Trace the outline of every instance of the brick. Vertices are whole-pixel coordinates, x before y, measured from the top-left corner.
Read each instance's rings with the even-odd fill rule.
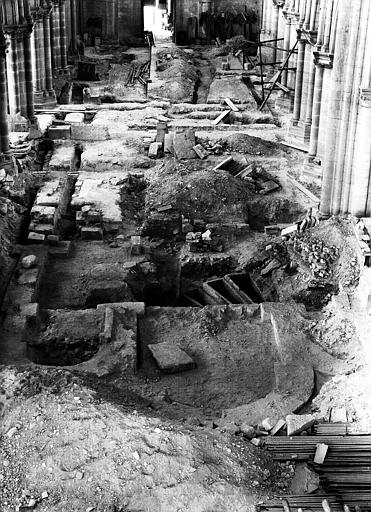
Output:
[[[28,236],[28,241],[31,243],[40,243],[40,244],[44,243],[45,239],[45,235],[40,233],[30,232]]]

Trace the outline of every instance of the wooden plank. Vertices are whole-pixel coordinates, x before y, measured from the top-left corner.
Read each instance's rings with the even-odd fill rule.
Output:
[[[291,183],[303,193],[310,199],[314,202],[317,203],[321,202],[320,201],[320,199],[307,189],[305,186],[298,182],[298,181],[288,174],[287,176]]]
[[[224,165],[225,166],[233,161],[233,157],[231,156],[221,162],[212,169],[215,171],[220,169],[224,169]]]
[[[230,108],[231,110],[235,112],[239,112],[239,109],[237,107],[230,98],[225,98],[224,101]]]
[[[215,126],[217,125],[222,121],[230,114],[231,110],[224,110],[214,121],[213,119],[213,123]]]

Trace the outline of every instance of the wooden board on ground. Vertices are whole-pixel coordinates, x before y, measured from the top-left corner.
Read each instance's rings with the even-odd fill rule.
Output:
[[[235,112],[239,112],[239,110],[237,106],[236,106],[230,98],[225,98],[224,101],[230,108],[231,110]]]
[[[213,124],[216,125],[218,125],[221,121],[225,120],[228,115],[230,114],[231,110],[224,110],[214,121],[213,119]]]

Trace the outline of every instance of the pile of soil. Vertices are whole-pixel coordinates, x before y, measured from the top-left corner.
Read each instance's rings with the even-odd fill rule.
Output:
[[[289,155],[290,150],[278,143],[266,140],[243,133],[236,134],[235,133],[227,137],[223,137],[223,140],[226,144],[226,148],[230,151],[243,153],[248,155],[276,157]]]
[[[156,53],[156,60],[159,62],[157,72],[161,85],[151,87],[151,96],[165,98],[175,102],[193,102],[195,95],[199,78],[199,73],[193,61],[187,53],[179,49],[167,48]]]
[[[193,512],[244,510],[252,510],[256,500],[265,499],[289,485],[288,468],[273,463],[268,454],[253,446],[244,438],[199,427],[189,427],[152,416],[147,412],[135,409],[121,397],[115,404],[115,394],[105,395],[100,384],[97,393],[67,372],[50,369],[32,369],[19,372],[9,368],[0,371],[0,379],[3,384],[1,399],[3,407],[1,430],[2,440],[0,451],[1,504],[3,512],[10,512],[20,506],[36,506],[39,511],[70,512],[78,510],[122,512],[127,509],[156,512],[174,512],[182,510]]]
[[[195,161],[194,163],[178,164],[174,162],[170,162],[161,169],[151,175],[146,197],[146,214],[149,215],[164,206],[171,205],[172,209],[191,219],[202,219],[208,222],[247,222],[248,216],[248,205],[252,195],[248,188],[248,186],[225,171],[215,171],[201,168],[201,163]]]

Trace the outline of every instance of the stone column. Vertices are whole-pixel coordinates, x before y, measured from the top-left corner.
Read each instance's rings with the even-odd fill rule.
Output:
[[[31,39],[32,25],[30,24],[24,38],[24,51],[25,73],[26,98],[27,108],[27,117],[31,122],[35,122],[34,103],[34,97],[33,74],[33,63],[32,52]]]
[[[6,72],[6,43],[4,35],[0,28],[0,149],[1,153],[6,154],[10,154],[9,135],[9,131],[7,115],[7,95]]]
[[[45,84],[46,90],[49,96],[56,97],[53,89],[52,62],[51,51],[51,41],[50,18],[50,10],[47,10],[44,15],[43,20],[44,45],[45,65]]]
[[[348,211],[357,216],[371,216],[371,146],[370,142],[371,126],[371,30],[370,26],[371,20],[371,5],[362,2],[360,35],[359,34],[355,79],[355,88],[360,81],[359,92],[355,97],[351,118],[351,129],[348,139],[353,143],[349,149],[346,163],[341,206],[341,211]]]
[[[40,87],[42,91],[44,96],[46,96],[46,78],[45,59],[45,55],[44,32],[44,17],[41,13],[38,23],[38,32],[37,59],[39,68],[40,82]]]
[[[347,98],[343,95],[344,85],[344,72],[349,61],[347,57],[354,57],[355,48],[349,48],[349,35],[350,27],[349,22],[352,17],[352,12],[354,8],[354,3],[358,3],[362,0],[357,0],[351,4],[346,4],[339,8],[339,14],[337,28],[337,39],[334,60],[334,68],[332,74],[332,87],[327,118],[328,137],[326,143],[326,147],[323,165],[323,174],[320,211],[323,217],[327,217],[337,212],[333,210],[333,202],[338,191],[334,189],[334,180],[338,166],[342,167],[344,163],[337,158],[338,140],[340,136],[342,109],[343,111],[343,101]],[[332,17],[327,16],[326,21],[324,37],[324,44],[323,48],[328,50],[330,38]]]
[[[64,0],[61,0],[59,4],[60,20],[60,38],[61,60],[61,68],[64,69],[67,67],[67,47],[66,24],[66,18],[65,5]]]
[[[293,117],[292,121],[293,125],[297,125],[300,119],[301,109],[303,82],[304,64],[306,44],[306,39],[301,36],[298,45],[298,50],[297,65],[295,87],[294,106]]]
[[[287,12],[288,11],[284,11],[285,24],[284,39],[283,44],[284,52],[283,59],[285,60],[287,56],[287,54],[290,48],[291,25],[291,19]],[[282,71],[281,81],[282,85],[287,86],[288,78],[288,74],[287,70]]]
[[[31,61],[31,65],[33,72],[32,76],[33,84],[33,88],[35,92],[39,91],[38,71],[37,67],[36,44],[36,35],[37,29],[36,24],[35,22],[32,26],[32,30],[30,33],[30,43]]]
[[[32,43],[33,47],[32,52],[32,59],[34,67],[34,85],[36,94],[42,92],[42,82],[40,62],[40,21],[37,15],[34,14],[34,25],[32,35]]]
[[[274,0],[273,7],[272,29],[272,36],[273,40],[278,38],[279,26],[280,2],[279,4],[278,0]],[[276,47],[280,44],[279,42],[275,42],[273,43],[272,43],[274,47],[272,54],[272,62],[276,62],[277,60],[277,51]]]
[[[77,47],[76,43],[77,39],[77,35],[76,4],[76,0],[70,0],[71,20],[71,50],[73,55],[76,55],[77,51]],[[114,24],[114,19],[112,19],[112,24]]]
[[[51,41],[52,59],[52,63],[53,71],[61,69],[61,58],[60,35],[60,20],[59,1],[55,0],[53,2],[53,7],[51,15]]]
[[[18,80],[17,38],[16,30],[13,30],[8,36],[8,56],[6,60],[7,66],[7,76],[8,88],[7,86],[8,93],[9,111],[10,115],[15,115],[20,109],[19,87]]]
[[[17,41],[18,77],[19,95],[20,103],[19,101],[20,112],[23,117],[27,118],[27,104],[26,81],[25,66],[24,43],[24,39],[26,35],[26,30],[27,29],[23,28],[18,34]]]

